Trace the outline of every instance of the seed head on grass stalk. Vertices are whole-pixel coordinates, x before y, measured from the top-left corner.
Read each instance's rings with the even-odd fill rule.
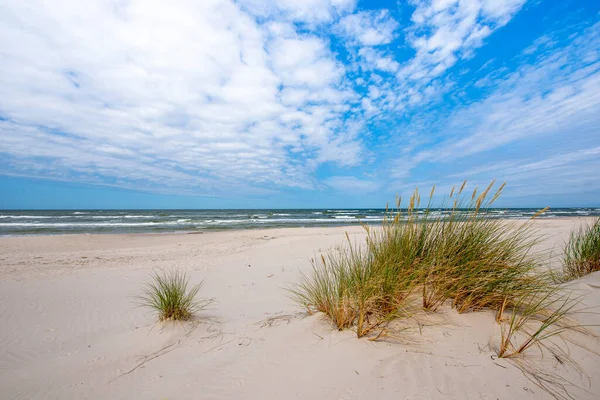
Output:
[[[148,307],[158,312],[160,321],[170,320],[177,321],[183,321],[190,320],[195,314],[203,309],[212,302],[209,300],[201,300],[196,298],[204,282],[202,281],[188,290],[189,278],[186,273],[176,269],[160,272],[154,272],[152,276],[152,282],[146,284],[144,288],[143,293],[139,298],[141,305]]]
[[[453,202],[453,206],[440,218],[431,221],[428,225],[428,240],[422,264],[425,272],[423,283],[423,307],[433,312],[449,298],[452,302],[452,306],[461,313],[469,311],[487,309],[496,310],[506,305],[512,298],[534,286],[532,279],[540,262],[540,256],[532,252],[532,247],[538,243],[539,238],[531,224],[511,223],[490,217],[488,210],[501,194],[504,184],[491,196],[492,183],[478,195],[475,189],[470,197],[470,201],[466,202],[460,197],[465,185],[462,186]]]

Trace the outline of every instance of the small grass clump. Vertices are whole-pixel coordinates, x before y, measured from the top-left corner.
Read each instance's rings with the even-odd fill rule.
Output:
[[[564,280],[573,280],[596,271],[600,271],[600,217],[590,224],[584,224],[578,229],[571,232],[570,238],[564,250],[563,270]]]
[[[139,298],[141,305],[151,308],[158,312],[160,322],[161,321],[171,320],[176,321],[185,321],[189,320],[198,312],[206,307],[211,302],[208,300],[198,300],[197,296],[204,282],[202,282],[192,287],[188,291],[189,278],[186,273],[175,269],[161,272],[154,272],[152,276],[153,281],[145,286],[143,295]]]

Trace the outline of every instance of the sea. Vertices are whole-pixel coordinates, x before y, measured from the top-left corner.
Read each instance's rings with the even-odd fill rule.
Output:
[[[226,210],[42,210],[0,210],[0,236],[43,235],[86,233],[90,234],[101,233],[191,233],[218,230],[297,227],[323,227],[382,223],[386,209],[228,209]],[[557,208],[546,211],[540,218],[600,216],[600,208]],[[534,215],[539,209],[525,208],[512,208],[508,209],[487,209],[487,216],[491,218],[526,219]],[[445,209],[431,209],[431,216],[441,216],[449,211]]]

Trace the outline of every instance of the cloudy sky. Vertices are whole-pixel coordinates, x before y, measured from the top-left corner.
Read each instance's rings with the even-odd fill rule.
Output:
[[[509,183],[502,204],[509,206],[600,206],[600,3],[596,0],[302,0],[85,0],[0,0],[0,208],[197,207],[382,207],[397,194],[407,194],[416,184],[425,189],[436,183],[443,191],[467,178],[472,185],[482,185],[495,178]]]

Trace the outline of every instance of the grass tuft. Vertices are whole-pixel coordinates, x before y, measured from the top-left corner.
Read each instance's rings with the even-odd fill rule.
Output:
[[[188,289],[189,278],[185,272],[174,269],[161,272],[154,272],[152,276],[152,282],[145,284],[143,295],[139,297],[141,305],[151,308],[158,312],[160,322],[161,321],[171,320],[176,321],[185,321],[189,320],[198,312],[205,308],[210,302],[210,300],[198,300],[197,296],[204,282],[202,282]]]
[[[534,273],[542,258],[531,250],[540,241],[531,224],[519,222],[510,223],[490,216],[489,210],[503,190],[504,184],[493,192],[493,182],[480,192],[476,189],[465,199],[463,192],[466,182],[457,191],[453,188],[447,201],[452,207],[432,208],[435,187],[430,191],[427,207],[420,208],[421,196],[418,189],[413,193],[406,208],[402,209],[402,199],[398,197],[395,210],[388,210],[380,228],[364,226],[367,234],[365,243],[361,245],[348,244],[342,251],[331,251],[313,262],[312,274],[302,276],[301,283],[291,289],[294,299],[312,312],[319,311],[327,315],[339,329],[355,327],[359,337],[366,335],[391,319],[404,315],[416,292],[420,293],[423,309],[434,311],[448,300],[459,313],[485,309],[495,310],[499,322],[505,309],[512,307],[517,299],[533,289],[545,288],[550,290],[551,280]]]
[[[392,320],[414,316],[415,305],[431,313],[445,304],[460,313],[485,310],[493,312],[501,332],[497,355],[528,366],[520,356],[533,347],[551,352],[560,363],[568,362],[569,357],[553,339],[568,341],[587,349],[584,343],[599,339],[571,317],[581,312],[577,307],[580,301],[558,282],[552,271],[545,268],[546,255],[534,250],[542,239],[533,222],[548,209],[539,210],[529,221],[506,221],[492,206],[500,196],[505,184],[494,190],[494,182],[481,190],[465,191],[466,181],[458,189],[452,188],[449,197],[437,207],[433,207],[434,187],[425,206],[421,208],[421,195],[417,188],[403,209],[401,197],[396,200],[396,209],[388,210],[380,227],[364,226],[366,237],[363,243],[353,244],[347,236],[346,246],[326,253],[312,262],[312,271],[302,275],[300,283],[289,288],[294,300],[311,312],[323,312],[339,330],[354,329],[358,337],[369,336],[371,340],[389,337],[388,325]],[[565,252],[565,271],[575,277],[600,269],[600,217],[592,226],[588,226],[573,234]],[[552,378],[528,368],[535,382],[553,394],[562,393],[562,381],[553,386]]]
[[[576,279],[596,271],[600,271],[600,217],[590,224],[584,224],[578,229],[571,232],[570,238],[564,250],[563,271],[563,279],[566,281]]]

